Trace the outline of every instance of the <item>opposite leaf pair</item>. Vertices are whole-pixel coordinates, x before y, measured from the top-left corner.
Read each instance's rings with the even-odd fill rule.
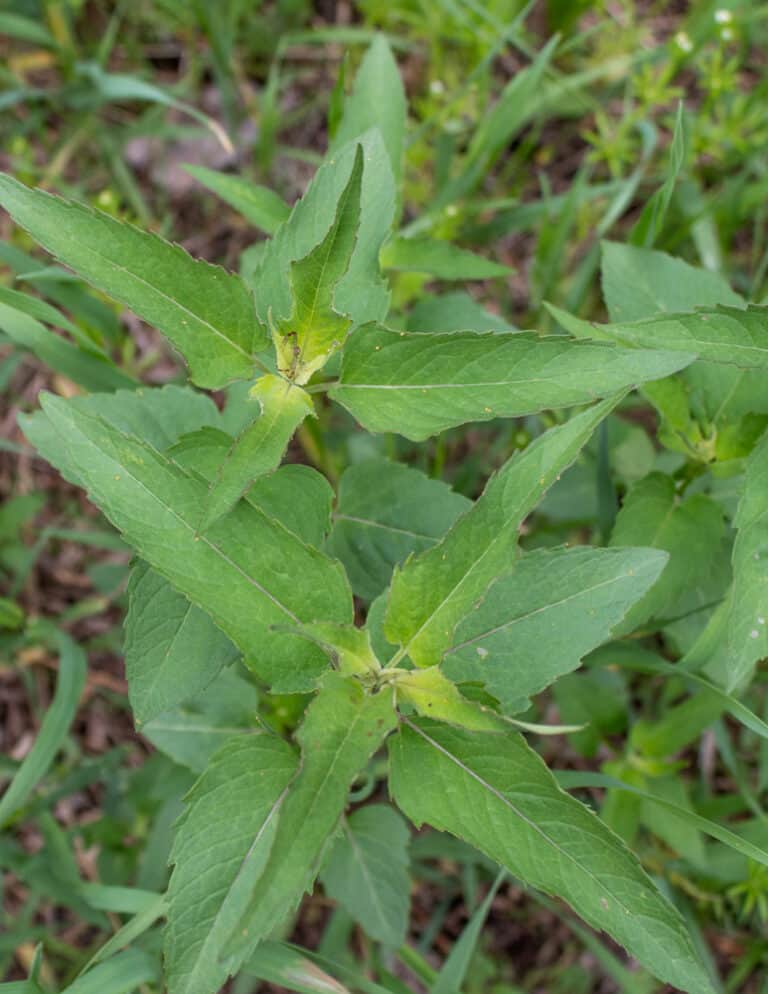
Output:
[[[203,469],[198,449],[186,449],[187,469],[82,408],[84,403],[46,400],[47,423],[36,414],[26,429],[61,468],[78,479],[144,559],[214,618],[264,678],[286,679],[289,673],[305,689],[320,680],[320,693],[299,736],[303,758],[295,779],[290,747],[269,741],[286,761],[264,804],[249,805],[265,819],[231,835],[220,830],[207,800],[210,782],[214,805],[231,823],[235,809],[221,805],[230,781],[239,790],[239,746],[225,746],[197,786],[176,846],[167,952],[173,991],[202,990],[203,970],[214,970],[207,983],[218,983],[299,899],[318,873],[323,851],[346,807],[348,787],[395,721],[393,687],[406,714],[414,708],[472,728],[462,733],[409,718],[407,728],[419,738],[400,739],[392,787],[405,813],[457,833],[535,884],[568,897],[587,919],[613,933],[658,973],[681,985],[697,972],[681,922],[643,876],[634,859],[593,815],[558,790],[543,764],[511,733],[478,733],[478,716],[490,716],[454,689],[448,697],[440,686],[414,691],[414,677],[391,658],[384,672],[373,660],[374,678],[321,676],[329,661],[314,636],[321,618],[327,645],[333,638],[333,627],[351,621],[348,592],[331,581],[338,567],[305,543],[263,503],[244,502],[203,537],[192,525],[204,483],[190,465]],[[470,646],[470,661],[488,659],[492,676],[495,659],[508,653],[528,660],[519,691],[533,693],[579,660],[573,649],[588,651],[603,640],[634,598],[641,596],[663,565],[663,554],[582,550],[525,557],[511,570],[519,525],[551,483],[566,469],[615,401],[611,399],[546,434],[507,464],[469,511],[459,518],[439,545],[407,563],[395,578],[385,630],[401,644],[400,659],[446,661],[447,672]],[[624,594],[615,586],[603,614],[579,635],[580,604],[569,614],[568,577],[581,581],[578,561],[593,574],[603,557],[615,580],[637,574]],[[520,747],[535,772],[534,780],[499,784],[464,754],[470,746],[505,767]],[[583,845],[572,833],[580,817],[593,842],[605,834],[617,861],[604,877],[597,867],[582,871]],[[617,920],[606,890],[621,904],[627,883],[644,891],[654,925],[634,919],[626,931]],[[542,593],[559,592],[554,603],[539,602],[526,611],[508,596],[519,568],[541,576]],[[446,814],[444,787],[429,771],[438,760],[440,777],[459,791],[477,787],[485,801],[472,800],[476,821],[469,825],[454,819],[464,802],[458,795]],[[416,806],[402,773],[426,763]],[[671,944],[665,962],[652,949],[658,927],[668,930]],[[226,859],[234,881],[210,899],[211,880],[226,880],[220,861]],[[256,784],[271,775],[269,763],[247,767]],[[497,803],[512,846],[499,849]],[[562,656],[562,628],[571,624],[572,654]],[[534,838],[545,854],[518,862]],[[313,634],[313,641],[284,634],[286,627]],[[531,597],[535,588],[530,575],[525,585]],[[472,666],[459,679],[479,675]],[[201,861],[217,868],[206,876]],[[428,739],[430,760],[420,752]]]

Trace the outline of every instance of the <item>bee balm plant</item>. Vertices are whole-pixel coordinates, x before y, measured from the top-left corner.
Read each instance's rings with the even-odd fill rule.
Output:
[[[115,388],[68,398],[43,393],[38,411],[22,421],[28,438],[67,479],[83,488],[134,551],[126,633],[127,671],[136,724],[149,735],[160,716],[224,678],[239,657],[260,688],[307,701],[295,735],[278,735],[256,719],[246,734],[232,734],[208,757],[175,828],[170,882],[163,907],[165,974],[169,994],[212,994],[243,967],[321,878],[329,893],[349,908],[371,938],[393,949],[403,942],[408,918],[407,821],[457,836],[526,884],[566,901],[588,924],[609,934],[656,977],[689,994],[711,994],[715,989],[681,914],[657,888],[628,846],[594,812],[565,792],[526,737],[531,699],[577,669],[584,658],[622,631],[656,589],[670,557],[642,540],[522,551],[518,540],[524,522],[630,391],[642,385],[662,405],[663,387],[701,356],[725,363],[751,334],[745,361],[765,368],[745,310],[733,313],[727,345],[702,321],[667,318],[663,333],[641,321],[611,325],[589,337],[504,330],[406,331],[391,309],[388,276],[402,260],[430,272],[437,243],[397,233],[406,109],[400,79],[386,44],[379,39],[368,52],[325,160],[304,195],[264,245],[255,272],[244,278],[192,258],[176,245],[83,206],[0,177],[0,203],[51,255],[160,331],[186,363],[190,383],[159,388]],[[552,426],[510,456],[473,502],[409,466],[377,460],[352,465],[336,492],[314,467],[282,463],[291,438],[309,424],[321,433],[330,404],[344,407],[364,432],[397,434],[418,443],[468,423],[556,412]],[[354,806],[349,794],[376,758],[385,762],[390,802]],[[250,384],[237,428],[206,395],[239,381]],[[753,525],[747,489],[738,544]],[[454,251],[450,265],[467,265],[467,252]]]

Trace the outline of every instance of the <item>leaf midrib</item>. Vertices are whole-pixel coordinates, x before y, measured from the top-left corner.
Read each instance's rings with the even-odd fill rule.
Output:
[[[368,519],[342,513],[336,513],[333,515],[334,521],[345,521],[383,530],[436,544],[440,540],[433,536],[417,532],[371,519]]]
[[[768,350],[768,346],[757,343],[747,344],[711,337],[697,336],[679,317],[645,319],[637,322],[617,322],[618,331],[614,332],[620,341],[623,336],[636,341],[635,328],[642,333],[643,327],[650,327],[665,322],[675,327],[691,345],[707,345],[729,350],[739,350],[749,353],[756,353],[760,357],[764,357]],[[687,351],[684,349],[671,349],[668,351]],[[744,325],[740,324],[745,333],[749,334]]]
[[[344,831],[348,838],[353,855],[359,866],[367,886],[368,894],[375,909],[375,913],[384,929],[389,932],[389,925],[383,905],[380,898],[379,892],[371,875],[362,849],[349,824],[348,820],[344,818]]]
[[[572,375],[566,367],[548,376],[534,376],[526,374],[495,381],[477,379],[469,382],[436,383],[432,381],[409,383],[379,383],[349,382],[342,378],[334,388],[335,393],[346,390],[406,391],[453,390],[461,389],[465,390],[526,385],[562,386],[563,378]],[[586,377],[592,375],[597,376],[606,370],[599,363],[593,368],[583,367],[579,368],[579,375]],[[588,393],[588,387],[583,390],[584,396],[594,399],[605,394],[604,388],[596,387]],[[667,355],[688,355],[684,350],[671,350]],[[660,350],[645,350],[646,356],[650,353],[661,355]]]
[[[476,557],[458,580],[454,583],[441,600],[424,620],[419,627],[405,643],[401,643],[403,653],[407,653],[414,642],[432,624],[434,620],[462,587],[467,580],[482,563],[499,541],[505,540],[508,536],[509,525],[508,523],[496,532],[480,555]],[[529,487],[525,501],[518,502],[518,506],[530,504],[530,492],[532,488]],[[445,542],[448,536],[446,535],[434,548]],[[519,519],[515,525],[515,530],[519,523]],[[486,586],[490,586],[491,579]]]
[[[167,511],[188,531],[192,533],[194,538],[204,543],[225,562],[237,571],[242,577],[295,623],[301,625],[300,619],[274,595],[236,563],[217,545],[203,534],[198,534],[193,526],[177,512],[175,508],[147,487],[145,483],[134,475],[127,464],[122,461],[118,462],[94,441],[78,428],[74,422],[70,422],[72,426],[88,444],[96,447],[103,457],[118,467],[154,501]],[[150,451],[168,465],[181,472],[180,467],[168,457],[138,440],[139,444]],[[154,566],[158,573],[165,576],[173,586],[172,581],[160,566]],[[112,429],[119,437],[124,437],[122,432]],[[100,419],[84,415],[90,419],[100,423]],[[205,605],[200,604],[201,609],[208,611]],[[263,513],[257,507],[253,508],[259,513]],[[187,598],[193,603],[192,598]]]
[[[465,764],[456,756],[404,716],[400,720],[458,767],[464,773],[476,781],[494,796],[518,818],[536,833],[562,857],[583,873],[609,898],[616,903],[626,914],[634,917],[637,914],[630,909],[590,870],[564,849],[536,823],[527,816],[503,793],[485,780],[475,771]],[[564,796],[569,796],[563,791]]]
[[[199,969],[211,940],[211,936],[219,922],[224,911],[228,900],[236,886],[256,846],[284,803],[296,774],[294,774],[270,808],[260,826],[246,854],[242,859],[235,875],[222,898],[217,912],[211,922],[194,964],[189,971],[185,973],[186,981],[183,989],[195,992],[199,989],[196,984]],[[228,937],[224,937],[225,944]]]
[[[450,654],[475,643],[483,640],[537,615],[564,605],[587,594],[613,584],[634,574],[628,573],[620,573],[596,584],[585,587],[557,601],[551,602],[485,631],[463,642],[451,647],[446,654]]]
[[[96,259],[140,284],[209,329],[213,334],[250,360],[252,355],[236,342],[213,325],[205,318],[191,310],[175,298],[167,294],[161,289],[144,278],[128,269],[84,242],[76,240],[79,250],[96,258]],[[108,291],[109,295],[122,302],[132,310],[133,304],[122,294]],[[65,265],[77,272],[76,268],[67,262],[58,251],[52,251],[52,255]],[[210,265],[188,256],[193,265]],[[148,234],[128,224],[127,227],[144,235]],[[225,276],[234,278],[234,274],[221,270]],[[68,201],[61,201],[65,206],[69,206]],[[122,225],[127,222],[118,222]]]
[[[342,232],[343,222],[348,202],[352,194],[352,185],[351,180],[357,163],[353,162],[352,171],[336,207],[336,214],[331,226],[335,230],[322,260],[319,275],[315,283],[311,304],[306,317],[309,323],[305,341],[301,349],[300,360],[302,361],[311,341],[325,273]],[[342,321],[345,317],[334,310],[333,303],[335,287],[331,287],[329,293],[329,307]],[[347,266],[347,271],[354,251],[354,245]]]

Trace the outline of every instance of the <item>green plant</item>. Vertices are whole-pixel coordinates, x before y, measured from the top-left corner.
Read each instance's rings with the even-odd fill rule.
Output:
[[[171,754],[172,716],[192,697],[209,694],[212,715],[229,680],[243,699],[235,723],[185,760],[199,775],[177,826],[167,895],[152,894],[86,969],[93,982],[122,965],[135,986],[155,977],[138,949],[112,956],[165,918],[165,982],[171,992],[213,992],[239,970],[282,982],[306,982],[307,960],[267,940],[316,880],[386,949],[402,945],[407,920],[407,832],[401,815],[456,836],[525,883],[566,900],[590,924],[612,935],[656,977],[692,994],[718,990],[690,922],[660,893],[631,849],[641,825],[705,871],[704,834],[742,861],[768,862],[760,841],[698,814],[668,759],[726,712],[761,739],[768,729],[737,697],[766,653],[761,495],[767,449],[760,377],[768,362],[765,311],[748,307],[718,278],[648,249],[605,244],[602,280],[612,323],[598,326],[551,309],[570,335],[515,332],[463,301],[477,330],[402,330],[403,314],[391,311],[387,271],[494,278],[503,267],[446,242],[397,229],[406,107],[396,66],[380,38],[366,56],[328,152],[305,196],[286,217],[259,189],[228,184],[229,202],[243,198],[275,231],[244,278],[192,259],[177,247],[101,213],[0,178],[0,203],[49,253],[162,332],[185,359],[193,385],[213,392],[245,380],[247,396],[230,389],[225,412],[192,386],[139,387],[102,356],[87,368],[111,379],[81,383],[101,391],[67,400],[47,393],[23,425],[27,437],[67,479],[83,488],[134,550],[125,644],[130,695],[137,725]],[[342,475],[331,529],[332,488],[314,468],[280,463],[295,433],[331,479],[337,474],[324,439],[335,416],[333,401],[371,433],[394,433],[418,444],[462,424],[528,417],[520,443],[474,502],[409,466],[380,459],[361,461]],[[621,732],[623,683],[609,677],[614,667],[665,676],[670,714],[633,725],[626,750],[604,774],[554,776],[521,732],[581,735],[583,718]],[[623,445],[646,459],[640,439],[613,412],[632,410],[629,391],[636,386],[659,413],[668,462],[617,481],[627,492],[619,513],[607,452],[619,466]],[[563,547],[562,512],[591,457],[599,506],[588,510],[611,545]],[[456,197],[473,188],[501,147],[485,122],[452,186]],[[744,472],[744,489],[734,515],[733,579],[716,568],[730,554],[716,482]],[[551,686],[575,712],[573,725],[552,729],[528,719],[532,699]],[[50,312],[10,296],[6,322],[24,315],[29,341]],[[28,767],[17,774],[0,814],[13,818],[34,781]],[[608,792],[601,818],[562,789],[597,785]],[[551,534],[532,549],[520,533],[532,513],[552,518]],[[269,697],[256,709],[233,665],[238,656]],[[468,967],[456,954],[449,974],[429,978],[432,991],[459,987]],[[395,805],[356,804],[385,778]],[[640,640],[658,631],[680,664],[660,658]],[[739,888],[741,862],[726,883],[733,899],[762,883]],[[488,907],[482,905],[467,935],[467,960]]]

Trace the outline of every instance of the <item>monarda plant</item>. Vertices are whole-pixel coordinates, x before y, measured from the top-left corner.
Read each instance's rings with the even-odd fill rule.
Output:
[[[521,528],[540,502],[637,387],[662,415],[661,436],[695,482],[716,458],[746,475],[734,520],[733,582],[697,633],[697,664],[679,669],[714,714],[728,709],[763,734],[759,720],[734,698],[766,651],[765,482],[768,472],[763,401],[754,381],[768,366],[765,312],[700,289],[703,276],[687,267],[656,288],[687,299],[637,304],[639,273],[675,261],[643,249],[613,250],[606,284],[615,322],[597,327],[557,313],[567,333],[516,331],[474,305],[475,326],[425,331],[408,327],[390,303],[390,274],[412,270],[466,278],[501,275],[506,269],[443,241],[399,229],[406,109],[400,80],[387,46],[379,39],[366,56],[325,158],[302,199],[290,210],[259,192],[254,209],[273,236],[251,253],[242,277],[191,257],[176,245],[85,206],[0,178],[0,203],[51,255],[162,333],[187,364],[190,384],[140,388],[85,342],[79,374],[103,389],[66,399],[45,392],[38,412],[23,418],[25,435],[65,478],[83,488],[134,551],[124,649],[136,725],[153,741],[161,740],[163,716],[200,693],[213,694],[239,657],[256,685],[272,695],[297,695],[299,719],[279,734],[254,712],[252,727],[221,736],[188,796],[175,830],[169,891],[150,922],[164,915],[165,981],[170,994],[214,994],[294,912],[320,876],[328,893],[346,905],[370,937],[393,949],[403,942],[409,909],[403,816],[466,841],[525,884],[566,901],[587,923],[613,937],[656,977],[689,994],[711,994],[716,988],[682,915],[645,872],[634,852],[596,812],[565,791],[525,736],[553,730],[526,721],[532,699],[574,672],[586,658],[673,613],[688,574],[662,538],[677,520],[691,542],[725,541],[719,505],[704,492],[681,499],[680,474],[653,473],[638,482],[620,511],[610,544],[520,548]],[[332,404],[346,409],[364,433],[393,433],[419,444],[459,425],[529,416],[529,433],[473,502],[411,466],[378,458],[356,462],[341,477],[338,492],[315,467],[281,463],[295,432],[323,433]],[[501,148],[492,114],[433,210],[472,189]],[[350,791],[373,770],[385,773],[391,803],[350,803]],[[201,179],[235,204],[250,203],[245,181],[198,172]],[[697,827],[755,859],[759,848],[700,817]],[[709,428],[728,412],[711,398],[729,391],[730,434],[714,437]],[[678,668],[647,653],[638,666],[677,680]],[[245,382],[222,413],[208,394]],[[538,80],[536,65],[513,84],[515,99]],[[27,331],[46,318],[37,309],[25,314]],[[690,553],[704,571],[709,561],[699,546]]]

